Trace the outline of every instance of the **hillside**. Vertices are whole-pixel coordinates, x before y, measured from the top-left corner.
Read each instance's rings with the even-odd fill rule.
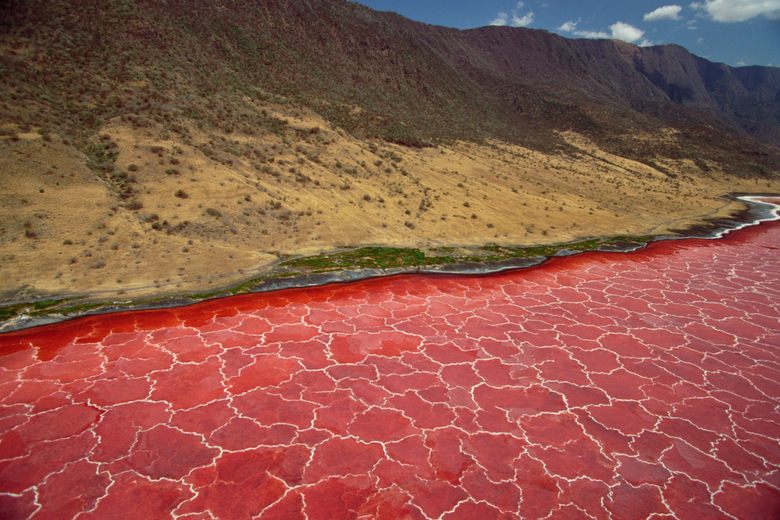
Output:
[[[120,0],[103,1],[25,0],[0,4],[0,292],[8,302],[70,293],[105,298],[191,291],[227,285],[260,273],[279,258],[368,244],[416,247],[554,243],[592,236],[659,233],[738,209],[720,197],[730,191],[778,191],[780,165],[780,69],[713,64],[677,46],[642,48],[616,41],[568,40],[543,31],[492,27],[463,31],[426,25],[341,0],[239,0],[215,2]]]
[[[341,0],[192,2],[186,1],[138,1],[80,2],[77,10],[70,2],[8,1],[2,16],[4,86],[8,97],[33,103],[40,115],[66,116],[67,120],[50,123],[72,131],[93,132],[109,118],[130,115],[149,117],[162,124],[182,119],[230,130],[275,126],[273,122],[245,105],[246,98],[261,104],[277,96],[306,105],[351,133],[415,144],[447,139],[491,137],[542,147],[549,145],[554,130],[571,129],[614,141],[618,132],[669,126],[695,132],[662,151],[682,155],[719,148],[761,150],[745,138],[752,136],[771,144],[780,141],[780,69],[764,67],[732,68],[698,58],[679,46],[639,47],[612,40],[569,40],[540,30],[488,27],[465,31],[429,26]]]

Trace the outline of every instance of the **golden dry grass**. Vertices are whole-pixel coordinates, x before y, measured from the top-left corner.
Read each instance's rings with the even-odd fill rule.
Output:
[[[216,139],[191,128],[193,137],[185,142],[153,127],[137,129],[114,120],[99,132],[117,145],[116,168],[129,174],[140,207],[133,207],[86,164],[84,155],[55,135],[46,139],[34,133],[0,137],[0,297],[7,301],[58,295],[84,295],[105,300],[195,292],[229,285],[264,272],[280,255],[304,255],[344,247],[372,244],[420,247],[498,244],[524,245],[563,242],[593,236],[660,233],[738,210],[739,205],[722,198],[725,193],[779,191],[778,181],[735,179],[718,172],[715,163],[707,173],[689,161],[656,160],[664,171],[603,152],[577,133],[562,134],[579,152],[573,155],[553,155],[499,142],[480,144],[460,142],[434,148],[414,149],[353,138],[310,112],[279,106],[272,115],[288,120],[292,132],[253,137],[227,133]]]

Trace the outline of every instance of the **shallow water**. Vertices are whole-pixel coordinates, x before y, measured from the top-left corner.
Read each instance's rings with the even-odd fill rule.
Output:
[[[551,517],[640,518],[673,513],[680,518],[770,518],[780,510],[780,224],[768,222],[718,239],[659,242],[634,253],[592,253],[555,259],[537,268],[488,276],[401,276],[307,289],[239,296],[179,308],[95,316],[0,336],[0,517],[67,518],[86,510],[84,517],[158,518],[176,514],[183,518],[301,518],[394,518]]]

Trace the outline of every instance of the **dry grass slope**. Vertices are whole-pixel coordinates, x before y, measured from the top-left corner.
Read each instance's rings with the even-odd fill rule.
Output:
[[[340,1],[266,2],[220,10],[210,3],[117,0],[84,2],[17,0],[0,6],[0,298],[9,302],[69,294],[110,299],[193,292],[229,285],[260,274],[280,258],[368,244],[420,247],[552,243],[593,236],[658,233],[738,209],[720,197],[730,191],[778,191],[778,152],[772,148],[711,126],[690,127],[692,120],[680,114],[680,124],[587,99],[575,104],[563,94],[502,80],[466,64],[459,71],[445,55],[452,41],[475,35],[427,27]],[[312,8],[321,21],[315,32],[302,30]]]
[[[111,150],[111,172],[90,170],[90,158],[55,137],[32,132],[0,139],[0,224],[2,297],[7,300],[81,294],[106,299],[193,292],[225,286],[257,275],[282,256],[314,254],[336,248],[372,244],[425,248],[487,244],[546,244],[593,236],[659,233],[693,223],[705,216],[725,215],[739,207],[720,198],[727,191],[778,191],[778,182],[761,179],[736,179],[711,169],[705,172],[692,162],[658,158],[660,170],[600,150],[580,134],[564,133],[560,137],[578,152],[550,154],[501,142],[477,143],[460,142],[420,149],[352,137],[306,109],[284,105],[267,107],[268,112],[287,122],[285,135],[206,134],[193,128],[187,143],[157,127],[137,129],[118,120],[104,126],[98,143]],[[220,158],[226,149],[236,150],[227,161]]]

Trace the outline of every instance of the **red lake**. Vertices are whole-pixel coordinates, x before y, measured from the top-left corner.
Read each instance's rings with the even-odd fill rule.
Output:
[[[494,518],[778,518],[780,514],[780,224],[771,222],[737,231],[717,240],[690,239],[659,242],[633,253],[590,253],[554,259],[539,267],[486,276],[405,275],[338,285],[238,296],[184,307],[94,316],[0,335],[0,518],[179,518],[183,519]]]

